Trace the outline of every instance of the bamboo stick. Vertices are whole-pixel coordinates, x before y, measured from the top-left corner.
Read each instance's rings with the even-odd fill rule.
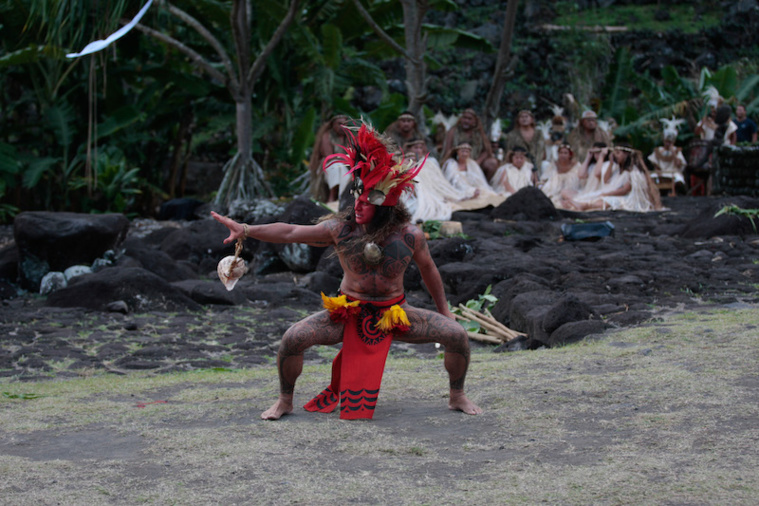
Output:
[[[504,342],[500,339],[494,338],[483,334],[472,332],[467,332],[470,339],[493,344],[501,344]]]
[[[487,335],[489,337],[493,339],[497,339],[499,343],[503,343],[514,338],[497,330],[489,329],[485,326],[481,324],[480,326],[485,330],[485,334],[481,334],[477,332],[470,332],[470,334],[476,334],[479,336]],[[474,321],[465,316],[461,316],[454,313],[453,315],[456,319],[465,321],[469,322]]]
[[[506,335],[511,339],[520,335],[526,335],[510,329],[493,318],[474,311],[460,304],[459,306],[465,316],[472,320],[476,321],[487,328],[493,328]]]

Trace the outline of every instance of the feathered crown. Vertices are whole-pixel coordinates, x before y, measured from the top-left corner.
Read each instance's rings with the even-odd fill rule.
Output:
[[[678,129],[680,125],[685,123],[685,119],[677,119],[673,116],[671,119],[661,118],[660,121],[663,125],[663,136],[665,139],[669,138],[676,139],[679,133]]]
[[[413,179],[421,169],[425,162],[416,165],[413,160],[402,158],[398,161],[388,150],[375,130],[366,124],[362,124],[355,135],[351,129],[345,127],[348,140],[348,146],[341,146],[345,152],[331,155],[326,158],[323,165],[324,170],[333,163],[344,163],[348,165],[354,181],[354,190],[356,198],[364,193],[368,193],[368,201],[372,204],[382,206],[395,206],[404,191],[412,189],[415,183]]]
[[[709,106],[717,108],[723,100],[720,93],[714,85],[709,85],[702,93],[703,98],[707,102]]]

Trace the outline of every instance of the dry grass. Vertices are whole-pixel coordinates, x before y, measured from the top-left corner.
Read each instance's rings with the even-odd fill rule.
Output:
[[[301,408],[281,422],[262,422],[256,417],[273,399],[278,384],[273,366],[228,372],[207,371],[161,375],[95,375],[81,379],[34,383],[0,382],[0,392],[42,395],[29,401],[0,396],[0,504],[338,504],[348,502],[367,504],[529,504],[755,504],[759,491],[757,442],[759,435],[757,308],[668,315],[660,322],[607,335],[600,339],[558,349],[498,355],[484,352],[474,353],[467,387],[473,399],[487,411],[482,417],[471,417],[446,410],[446,380],[441,361],[390,357],[374,421],[341,421],[334,415],[305,413]],[[307,366],[298,386],[300,404],[328,382],[329,366]]]

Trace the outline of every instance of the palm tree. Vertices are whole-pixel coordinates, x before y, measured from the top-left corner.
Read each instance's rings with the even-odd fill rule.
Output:
[[[253,15],[250,0],[233,0],[229,2],[206,1],[197,3],[197,12],[204,15],[205,24],[196,17],[165,0],[158,0],[157,5],[173,17],[193,29],[215,53],[215,61],[208,58],[189,45],[164,31],[152,28],[140,23],[136,28],[184,54],[216,83],[225,86],[236,104],[236,128],[237,152],[224,167],[225,174],[214,203],[227,209],[233,201],[240,199],[246,200],[256,196],[273,196],[273,192],[260,167],[253,158],[252,131],[252,97],[256,83],[264,70],[267,60],[281,40],[288,28],[298,15],[300,0],[291,0],[289,7],[285,10],[281,3],[273,0],[256,6],[258,21],[256,34],[262,46],[253,60],[252,19]],[[232,52],[225,47],[222,37],[218,37],[205,25],[215,24],[217,28],[222,28],[215,22],[224,17],[225,11],[229,12]],[[281,15],[277,29],[265,36],[273,13]]]

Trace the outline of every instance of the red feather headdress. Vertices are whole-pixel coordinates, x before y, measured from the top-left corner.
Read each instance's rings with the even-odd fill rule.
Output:
[[[333,163],[343,163],[349,166],[354,180],[354,188],[358,195],[369,192],[367,200],[372,204],[383,206],[395,206],[404,191],[412,189],[415,183],[413,179],[422,168],[423,163],[416,165],[413,160],[403,158],[399,161],[389,152],[375,130],[363,123],[355,135],[350,129],[344,127],[348,138],[348,146],[341,146],[346,152],[331,155],[326,158],[323,165],[324,170]]]

